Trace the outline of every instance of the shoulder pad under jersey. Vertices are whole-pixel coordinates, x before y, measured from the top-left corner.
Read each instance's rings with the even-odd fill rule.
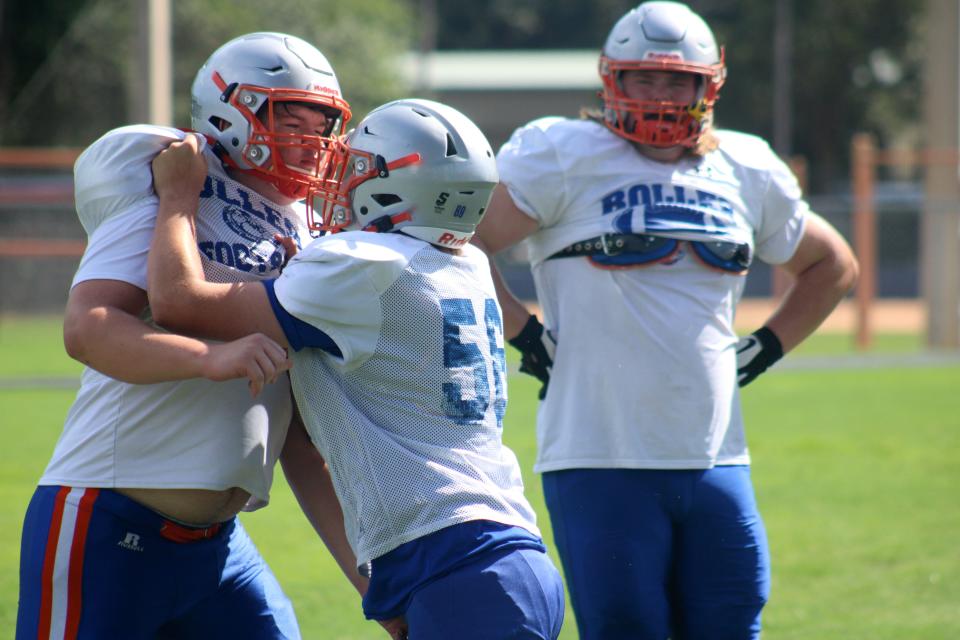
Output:
[[[104,221],[123,212],[139,208],[157,202],[152,183],[151,162],[156,155],[175,140],[182,140],[186,134],[179,129],[149,125],[131,125],[109,131],[87,148],[78,158],[74,167],[75,204],[80,221],[87,233],[91,234]]]

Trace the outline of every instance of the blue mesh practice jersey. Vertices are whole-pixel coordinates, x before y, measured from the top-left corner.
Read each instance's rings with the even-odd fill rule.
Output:
[[[471,245],[455,256],[408,236],[354,231],[318,239],[292,260],[274,286],[277,299],[287,312],[328,334],[341,350],[342,358],[312,347],[293,353],[292,387],[312,439],[328,462],[343,509],[348,537],[361,564],[416,538],[460,522],[487,520],[520,526],[538,535],[534,512],[524,497],[520,471],[514,454],[502,444],[501,433],[507,395],[501,314],[484,254]]]

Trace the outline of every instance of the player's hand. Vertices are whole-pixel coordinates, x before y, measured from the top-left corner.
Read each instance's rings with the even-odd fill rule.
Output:
[[[298,251],[298,248],[295,239],[292,237],[277,233],[273,237],[275,242],[283,248],[284,252],[284,260],[281,268],[286,266],[290,259],[295,256]]]
[[[195,213],[199,194],[203,189],[208,171],[207,161],[203,153],[206,144],[202,137],[195,134],[187,134],[184,140],[173,142],[156,156],[152,162],[154,189],[159,198],[167,202],[184,201],[183,213]]]
[[[408,627],[405,619],[403,616],[385,620],[379,620],[377,621],[387,632],[392,640],[407,640],[408,636]]]
[[[742,337],[737,343],[736,348],[738,383],[743,388],[783,356],[782,346],[778,337],[767,327],[762,327],[749,336]]]
[[[556,349],[556,341],[550,331],[546,330],[535,315],[531,314],[526,323],[518,335],[507,341],[521,352],[521,362],[520,371],[535,377],[543,383],[538,395],[539,399],[544,399],[546,395]]]
[[[202,365],[204,377],[211,380],[220,381],[238,378],[248,378],[251,396],[256,397],[266,384],[271,384],[284,372],[290,368],[291,363],[284,348],[265,335],[257,333],[230,342],[211,345]]]

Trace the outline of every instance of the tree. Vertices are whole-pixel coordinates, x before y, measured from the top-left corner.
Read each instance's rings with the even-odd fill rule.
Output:
[[[20,113],[27,111],[34,97],[44,92],[52,74],[48,61],[53,53],[59,53],[62,48],[60,44],[83,11],[86,0],[36,0],[29,2],[0,2],[0,141],[19,137],[14,131],[23,127],[41,126],[41,122],[29,123],[20,118]],[[57,91],[54,86],[50,91]]]
[[[3,116],[0,145],[60,145],[85,146],[108,129],[133,121],[128,111],[131,74],[138,73],[133,64],[137,34],[137,3],[121,0],[60,1],[42,0],[6,10],[0,23],[6,72],[0,75],[0,112]],[[387,0],[352,0],[349,4],[332,0],[272,0],[268,3],[249,0],[177,0],[171,3],[173,13],[175,124],[189,127],[189,91],[195,72],[214,49],[231,38],[252,31],[279,31],[302,37],[322,50],[336,69],[341,86],[357,117],[383,101],[401,96],[406,89],[401,78],[390,68],[396,52],[409,49],[413,23],[408,5]],[[74,11],[29,11],[30,5],[69,4]]]
[[[819,190],[831,189],[832,183],[848,178],[850,138],[857,131],[873,131],[885,146],[916,127],[921,107],[921,59],[915,45],[920,39],[917,32],[925,3],[921,0],[860,0],[852,1],[808,0],[794,3],[793,96],[793,124],[792,149],[809,160],[811,184]],[[728,82],[717,108],[719,124],[769,137],[777,114],[772,112],[772,63],[774,3],[764,0],[742,0],[738,12],[720,11],[714,16],[704,15],[713,24],[719,40],[727,43]]]
[[[407,88],[393,66],[398,52],[412,48],[416,8],[433,3],[437,16],[435,41],[440,49],[600,49],[612,24],[637,3],[626,0],[477,0],[470,2],[404,0],[272,0],[175,0],[174,11],[176,123],[188,125],[187,96],[195,70],[217,45],[241,33],[258,30],[287,31],[317,44],[337,70],[345,94],[358,118],[375,105],[405,93]],[[847,175],[849,139],[855,131],[872,131],[885,145],[918,130],[922,35],[917,31],[925,0],[793,0],[793,151],[809,159],[811,185],[820,191]],[[134,47],[134,3],[124,0],[39,0],[0,2],[0,144],[52,144],[85,145],[105,130],[132,120],[127,109]],[[721,43],[725,43],[729,77],[717,107],[718,124],[770,138],[773,132],[772,67],[774,4],[769,0],[691,0],[690,5],[710,23]],[[420,25],[432,23],[421,16]]]
[[[437,1],[438,28],[437,33],[437,49],[562,49],[595,48],[599,51],[610,28],[624,13],[638,3],[627,0],[528,0],[520,2],[513,0],[477,0],[461,3]]]

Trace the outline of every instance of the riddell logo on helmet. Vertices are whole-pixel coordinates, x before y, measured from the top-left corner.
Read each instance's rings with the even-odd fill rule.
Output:
[[[447,231],[438,238],[437,243],[449,247],[460,247],[465,245],[469,242],[469,238],[465,237],[459,237]]]
[[[339,95],[339,91],[335,89],[318,85],[311,85],[310,90],[318,92],[323,93],[334,95]]]
[[[674,52],[660,52],[652,51],[646,53],[645,60],[662,61],[683,61],[683,57],[680,53]]]

